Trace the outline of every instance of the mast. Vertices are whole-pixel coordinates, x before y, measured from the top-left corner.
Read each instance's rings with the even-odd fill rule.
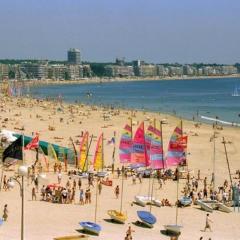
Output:
[[[213,190],[215,190],[215,177],[216,163],[216,149],[215,134],[216,134],[215,129],[215,125],[214,127],[213,142],[213,174],[212,179],[213,177],[212,181],[213,179]]]
[[[104,164],[104,145],[103,147],[104,141],[104,135],[102,132],[102,170],[103,172]]]
[[[231,174],[229,161],[226,147],[226,142],[223,136],[223,142],[222,142],[224,146],[225,154],[228,167],[229,176],[230,178],[231,188],[233,188],[232,178]]]
[[[177,191],[176,198],[177,196],[176,203],[176,216],[175,220],[176,226],[178,223],[178,202],[179,194],[178,196],[179,192],[179,165],[177,165],[177,177],[176,175],[177,179]],[[181,130],[181,138],[183,135],[183,125],[182,118],[180,122]],[[185,160],[186,158],[186,152],[185,154]],[[187,166],[187,163],[186,164]]]
[[[163,141],[162,128],[162,121],[160,121],[160,128],[161,136],[162,146],[162,150],[163,148]],[[162,152],[162,157],[163,171],[165,167],[164,164],[164,156]]]
[[[78,168],[78,162],[77,151],[74,143],[72,137],[70,137],[70,140],[73,146],[75,158],[75,167]]]
[[[98,184],[99,184],[97,181],[96,188],[96,197],[95,210],[94,221],[96,224],[97,214],[97,210],[98,196]]]
[[[178,220],[178,198],[179,184],[179,169],[177,165],[177,194],[176,209],[176,219],[175,220],[177,226]]]
[[[151,192],[151,196],[150,200],[151,200],[150,208],[150,212],[151,214],[152,207],[152,203],[153,191],[154,181],[154,177],[153,175],[152,181]],[[156,129],[156,120],[154,117],[154,129]],[[150,172],[149,184],[150,182],[152,173],[152,169]],[[150,146],[150,154],[151,152],[151,144]],[[150,159],[151,162],[151,157],[149,153]]]
[[[124,163],[123,165],[122,172],[122,176],[121,191],[121,196],[120,209],[120,213],[122,213],[122,209],[123,195],[124,180],[124,170],[125,172]]]
[[[121,191],[121,196],[120,209],[120,213],[122,213],[123,198],[124,181],[125,166],[125,165],[123,162],[122,169],[122,176]],[[131,140],[132,138],[132,118],[130,118],[131,135]],[[115,148],[115,145],[114,146]]]
[[[89,166],[88,162],[88,158],[91,145],[93,137],[93,133],[91,136],[90,142],[88,146],[86,156],[85,163],[83,163],[88,165],[87,166],[87,170],[85,171],[88,171],[88,166]],[[83,169],[85,168],[85,166],[84,164]]]

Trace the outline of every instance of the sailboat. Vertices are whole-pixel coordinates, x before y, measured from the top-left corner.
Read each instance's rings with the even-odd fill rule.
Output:
[[[237,97],[240,96],[240,93],[238,92],[239,88],[236,86],[234,89],[233,93],[232,94],[233,97]]]
[[[145,139],[147,155],[148,161],[150,165],[151,171],[154,170],[164,168],[163,148],[162,139],[162,126],[160,121],[160,129],[156,128],[156,124],[154,119],[154,126],[150,125],[149,126],[147,130],[147,134],[145,135]],[[148,204],[153,204],[160,207],[161,205],[161,201],[148,194],[148,196],[135,196],[135,201],[140,205],[144,207]],[[150,182],[151,178],[149,180],[149,193],[150,191]],[[151,177],[151,173],[150,176]]]
[[[175,223],[176,224],[171,224],[163,225],[167,232],[168,231],[178,235],[183,227],[183,226],[178,224],[178,202],[179,182],[179,167],[178,165],[186,161],[185,152],[186,146],[183,146],[182,141],[183,136],[182,125],[182,120],[179,125],[175,128],[173,133],[170,139],[168,150],[167,158],[167,162],[168,166],[172,166],[177,165],[177,176],[176,175],[177,181],[177,187],[176,192],[177,190],[176,198],[176,202],[177,202],[176,206]]]
[[[95,153],[93,167],[94,165],[94,170],[97,171],[97,176],[99,177],[103,177],[107,176],[108,173],[104,171],[103,172],[104,164],[104,144],[103,146],[104,137],[103,132],[99,137],[97,144]]]
[[[126,124],[120,140],[119,151],[119,155],[120,163],[124,164],[123,165],[123,169],[124,169],[124,165],[125,163],[129,163],[131,162],[132,144],[132,121],[130,118],[130,124]],[[120,210],[108,210],[108,214],[111,218],[113,220],[116,222],[124,224],[127,219],[127,215],[122,212],[123,193],[124,187],[124,173],[122,170],[122,178],[121,197]]]
[[[138,128],[135,134],[133,141],[133,146],[131,159],[131,163],[133,164],[137,164],[138,166],[145,167],[149,166],[149,160],[147,154],[147,147],[145,139],[144,122],[142,122]],[[150,196],[140,196],[138,195],[134,197],[137,204],[138,204],[141,206],[145,207],[147,203],[151,203],[151,201]]]
[[[87,132],[86,131],[82,139],[80,146],[80,153],[78,166],[79,166],[82,172],[82,174],[81,172],[82,177],[88,177],[88,170],[89,164],[88,160],[89,150],[92,142],[93,136],[92,134],[90,141],[90,144],[88,140],[89,138],[89,133]]]
[[[147,155],[147,150],[146,146],[147,146],[145,139],[144,122],[142,122],[138,128],[135,134],[133,141],[133,150],[131,162],[134,163],[139,163],[146,167],[150,166],[150,161]],[[151,212],[151,205],[150,206],[150,211],[137,211],[137,214],[142,224],[150,228],[152,228],[156,222],[156,218]],[[146,205],[146,202],[150,202],[150,204],[151,204],[153,199],[152,194],[150,195],[152,196],[135,196],[135,199],[137,203],[144,205]]]

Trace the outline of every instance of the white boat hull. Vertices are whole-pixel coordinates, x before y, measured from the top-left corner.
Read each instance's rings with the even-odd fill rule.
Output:
[[[179,234],[180,233],[182,228],[183,228],[183,226],[174,224],[170,224],[168,225],[164,225],[164,227],[166,230],[167,231],[177,234]]]
[[[135,202],[141,206],[144,207],[148,204],[153,204],[157,206],[161,206],[161,202],[160,200],[156,200],[154,197],[144,196],[135,196]]]
[[[160,200],[155,200],[157,199],[153,200],[154,205],[158,207],[161,207],[162,204]]]
[[[216,203],[216,205],[218,209],[219,210],[223,212],[229,213],[233,211],[228,207],[222,203]]]
[[[196,200],[196,203],[204,210],[208,212],[212,212],[211,213],[213,212],[213,208],[208,204],[200,200]]]

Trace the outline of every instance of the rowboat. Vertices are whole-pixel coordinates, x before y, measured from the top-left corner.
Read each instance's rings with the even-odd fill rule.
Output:
[[[197,204],[204,210],[208,212],[212,212],[211,213],[213,212],[213,208],[208,204],[200,200],[196,200],[196,204]]]
[[[155,206],[160,207],[162,206],[162,204],[160,200],[155,199],[152,201]]]
[[[95,223],[91,222],[80,222],[79,224],[82,226],[83,230],[94,234],[99,235],[99,234],[101,230],[101,226]]]
[[[137,211],[137,214],[143,224],[150,228],[153,228],[153,226],[156,222],[157,221],[156,218],[151,212],[147,211]]]
[[[155,200],[155,198],[150,196],[141,196],[137,195],[139,196],[135,196],[135,199],[136,203],[143,207],[144,207],[148,204],[153,204]]]
[[[233,211],[232,210],[224,204],[219,202],[217,204],[216,202],[217,209],[223,212],[229,213]]]
[[[181,198],[179,199],[181,200],[179,200],[181,204],[185,207],[191,205],[192,201],[193,200],[189,197],[185,196]]]
[[[116,222],[124,224],[127,219],[127,216],[124,214],[116,210],[108,210],[108,214],[111,218],[113,220]]]
[[[176,224],[171,224],[167,225],[164,225],[164,227],[166,230],[167,231],[175,234],[179,234],[181,232],[181,228],[183,228],[183,226]]]

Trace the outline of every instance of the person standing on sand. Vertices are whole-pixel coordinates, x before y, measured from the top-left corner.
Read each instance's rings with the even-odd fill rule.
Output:
[[[131,229],[131,227],[130,225],[127,231],[126,230],[126,235],[124,239],[125,240],[132,240],[133,239],[132,236],[132,232],[133,232],[135,231]]]
[[[100,196],[101,194],[102,188],[102,184],[100,180],[98,184],[98,190]]]
[[[209,214],[207,214],[206,217],[206,224],[204,230],[205,233],[207,228],[208,229],[212,232],[212,230],[210,224],[211,222],[212,224],[212,220],[209,218]]]
[[[3,221],[7,221],[8,215],[8,213],[7,204],[4,205],[3,216],[2,217]]]
[[[32,201],[35,200],[36,202],[36,190],[34,186],[32,189]]]
[[[118,184],[115,189],[115,195],[117,199],[118,199],[120,191]]]

